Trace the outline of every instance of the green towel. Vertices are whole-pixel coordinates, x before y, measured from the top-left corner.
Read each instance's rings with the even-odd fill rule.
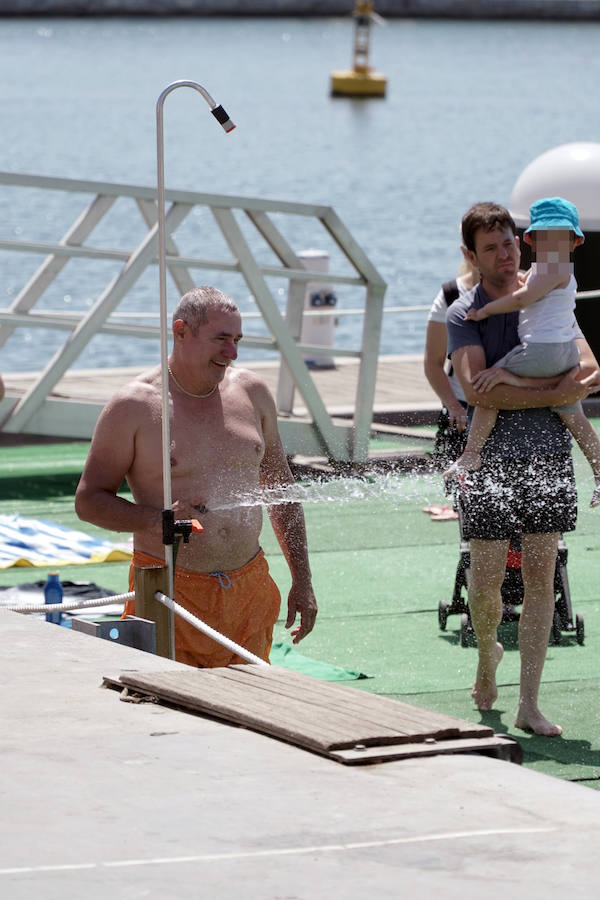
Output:
[[[272,645],[270,656],[270,664],[282,667],[323,680],[333,682],[338,681],[363,679],[373,677],[358,671],[337,666],[309,658],[299,653],[289,644],[279,642]]]

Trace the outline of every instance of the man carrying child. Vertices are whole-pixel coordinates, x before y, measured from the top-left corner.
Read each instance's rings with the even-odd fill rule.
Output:
[[[472,695],[480,711],[491,709],[497,697],[496,670],[504,652],[496,633],[502,617],[501,589],[510,537],[521,534],[524,596],[519,626],[521,665],[520,694],[515,726],[548,736],[559,735],[563,729],[540,713],[538,695],[554,610],[554,573],[559,535],[576,527],[576,493],[568,430],[551,408],[581,400],[600,386],[600,369],[587,343],[578,329],[575,336],[580,364],[562,375],[545,378],[511,377],[511,383],[499,382],[486,391],[476,390],[477,377],[520,343],[516,310],[476,321],[465,317],[470,308],[477,310],[521,287],[518,274],[520,254],[514,221],[506,209],[493,203],[479,203],[467,211],[462,221],[463,253],[480,272],[481,282],[467,295],[456,300],[448,310],[448,351],[469,406],[499,410],[494,426],[482,450],[480,469],[459,472],[458,493],[464,539],[470,541],[471,563],[469,606],[478,644],[478,666]]]

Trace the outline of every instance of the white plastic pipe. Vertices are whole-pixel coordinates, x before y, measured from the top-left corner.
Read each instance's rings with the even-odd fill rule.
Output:
[[[91,598],[84,600],[65,601],[59,604],[29,604],[1,606],[0,610],[4,610],[26,614],[35,614],[53,612],[66,612],[126,602],[135,598],[135,591],[101,598]],[[155,599],[167,606],[174,613],[179,615],[199,630],[250,663],[263,666],[268,665],[265,661],[214,629],[192,614],[168,597],[160,592],[155,592]]]
[[[262,666],[269,665],[262,659],[228,638],[208,625],[162,593],[158,591],[155,594],[155,599],[167,606],[171,611],[176,613],[197,629],[213,639],[220,644],[238,655],[250,663]]]
[[[91,598],[83,600],[78,600],[64,601],[59,604],[26,604],[1,606],[0,609],[27,614],[54,612],[66,612],[89,608],[93,608],[110,605],[124,603],[135,598],[135,592],[128,593],[99,598]]]
[[[200,84],[187,80],[179,80],[168,85],[159,96],[156,106],[157,164],[158,246],[161,347],[162,407],[163,490],[163,509],[171,509],[172,505],[170,454],[169,402],[168,379],[168,334],[166,284],[165,191],[164,178],[164,144],[163,109],[166,98],[172,91],[180,87],[190,87],[199,92],[207,102],[213,114],[227,133],[236,127],[223,109]],[[172,544],[165,544],[165,561],[169,574],[169,594],[174,594],[174,557]],[[174,634],[174,620],[171,612],[171,658],[175,659]]]

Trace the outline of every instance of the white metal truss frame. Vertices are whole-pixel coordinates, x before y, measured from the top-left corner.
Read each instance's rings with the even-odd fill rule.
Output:
[[[308,415],[306,419],[280,418],[280,427],[287,453],[314,453],[341,462],[357,462],[367,459],[386,283],[330,206],[172,190],[166,190],[167,268],[181,294],[195,285],[189,270],[202,269],[239,273],[245,280],[271,336],[245,339],[245,345],[279,351],[286,376],[302,396]],[[94,197],[57,244],[0,238],[0,250],[42,255],[45,259],[8,308],[0,309],[0,348],[18,327],[38,327],[67,330],[67,338],[30,388],[16,403],[1,404],[2,432],[56,434],[72,437],[90,437],[101,405],[61,401],[64,408],[58,413],[59,400],[50,393],[96,333],[159,338],[158,326],[126,323],[109,318],[148,266],[157,263],[158,248],[156,190],[149,187],[0,172],[0,185],[70,192]],[[318,274],[319,282],[356,285],[366,289],[361,348],[357,349],[316,346],[299,343],[304,292],[316,275],[307,270],[270,215],[281,214],[314,218],[324,227],[356,274]],[[121,261],[122,266],[88,311],[76,317],[54,312],[33,311],[37,302],[71,258]],[[305,355],[351,356],[360,359],[353,419],[344,424],[332,419],[304,361]],[[85,243],[117,199],[130,197],[136,204],[149,231],[132,251],[94,248]],[[198,206],[208,207],[233,257],[227,261],[180,256],[173,237],[180,223]],[[259,265],[233,211],[242,211],[278,259],[281,265]],[[287,317],[281,314],[265,278],[277,276],[289,281]]]

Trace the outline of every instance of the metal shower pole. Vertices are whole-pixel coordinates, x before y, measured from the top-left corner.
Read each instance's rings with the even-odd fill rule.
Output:
[[[170,539],[165,540],[165,515],[170,515],[172,525],[172,495],[170,453],[169,397],[168,372],[168,332],[166,286],[166,249],[165,214],[163,106],[167,96],[178,87],[189,87],[198,91],[204,98],[210,107],[212,113],[227,133],[236,128],[222,106],[218,105],[205,88],[196,82],[185,80],[178,80],[168,85],[159,96],[156,107],[158,236],[159,288],[160,305],[162,404],[163,508],[163,541],[165,549],[165,560],[169,573],[169,597],[174,598],[174,562],[172,528]],[[171,641],[171,658],[175,659],[174,634],[174,612],[170,609]]]

